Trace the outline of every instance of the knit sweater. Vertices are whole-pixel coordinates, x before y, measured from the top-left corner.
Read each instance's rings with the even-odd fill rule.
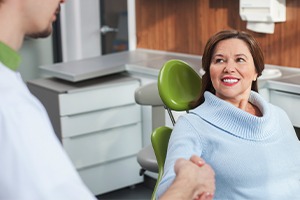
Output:
[[[252,91],[248,101],[257,106],[261,112],[263,116],[259,117],[252,115],[217,97],[211,93],[205,92],[205,102],[188,114],[181,116],[178,120],[171,135],[169,143],[163,178],[159,185],[157,193],[158,197],[162,195],[167,189],[175,178],[174,168],[174,164],[177,159],[181,157],[189,159],[191,155],[195,154],[205,159],[207,163],[211,165],[215,172],[216,183],[215,200],[233,200],[254,199],[252,200],[300,199],[300,143],[297,137],[294,129],[286,113],[281,109],[267,102],[258,94]]]

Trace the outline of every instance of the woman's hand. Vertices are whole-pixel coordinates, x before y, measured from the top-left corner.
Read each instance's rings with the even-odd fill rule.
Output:
[[[206,164],[204,160],[197,156],[193,156],[188,160],[182,158],[177,160],[175,164],[174,169],[176,174],[176,178],[170,187],[160,199],[161,200],[187,200],[191,199],[196,200],[212,200],[214,195],[215,187],[215,174],[212,168],[207,164]]]
[[[205,162],[203,159],[195,155],[193,155],[190,159],[189,161],[184,159],[179,159],[176,161],[174,169],[176,174],[176,181],[180,180],[184,182],[188,182],[186,184],[193,189],[193,195],[192,199],[199,200],[209,200],[213,199],[213,195],[215,190],[215,174],[212,168],[207,164]]]

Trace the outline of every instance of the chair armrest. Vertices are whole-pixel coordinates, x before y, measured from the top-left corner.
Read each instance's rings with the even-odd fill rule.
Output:
[[[161,106],[163,106],[164,105],[159,95],[157,84],[157,82],[154,82],[149,84],[141,86],[135,90],[135,102],[141,105]]]

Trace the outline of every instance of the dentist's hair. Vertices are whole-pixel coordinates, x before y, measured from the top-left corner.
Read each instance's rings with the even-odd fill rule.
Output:
[[[215,90],[212,84],[210,73],[210,66],[212,61],[212,57],[214,53],[216,47],[219,42],[228,39],[239,39],[245,42],[248,47],[253,59],[256,71],[259,77],[264,69],[265,64],[264,63],[264,56],[261,49],[259,44],[251,34],[242,31],[232,30],[224,30],[219,32],[214,35],[208,40],[204,49],[202,60],[202,69],[206,72],[202,77],[202,89],[197,102],[194,102],[199,105],[204,102],[204,92],[209,91],[215,94]],[[257,80],[252,82],[251,90],[258,92]]]

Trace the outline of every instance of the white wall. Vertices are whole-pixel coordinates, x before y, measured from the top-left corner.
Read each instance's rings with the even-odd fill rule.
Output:
[[[25,39],[22,47],[19,52],[22,58],[20,68],[19,66],[18,70],[21,74],[24,80],[25,81],[35,79],[40,77],[39,66],[47,64],[52,64],[53,62],[52,41],[52,37],[47,37],[49,38],[41,39]]]

